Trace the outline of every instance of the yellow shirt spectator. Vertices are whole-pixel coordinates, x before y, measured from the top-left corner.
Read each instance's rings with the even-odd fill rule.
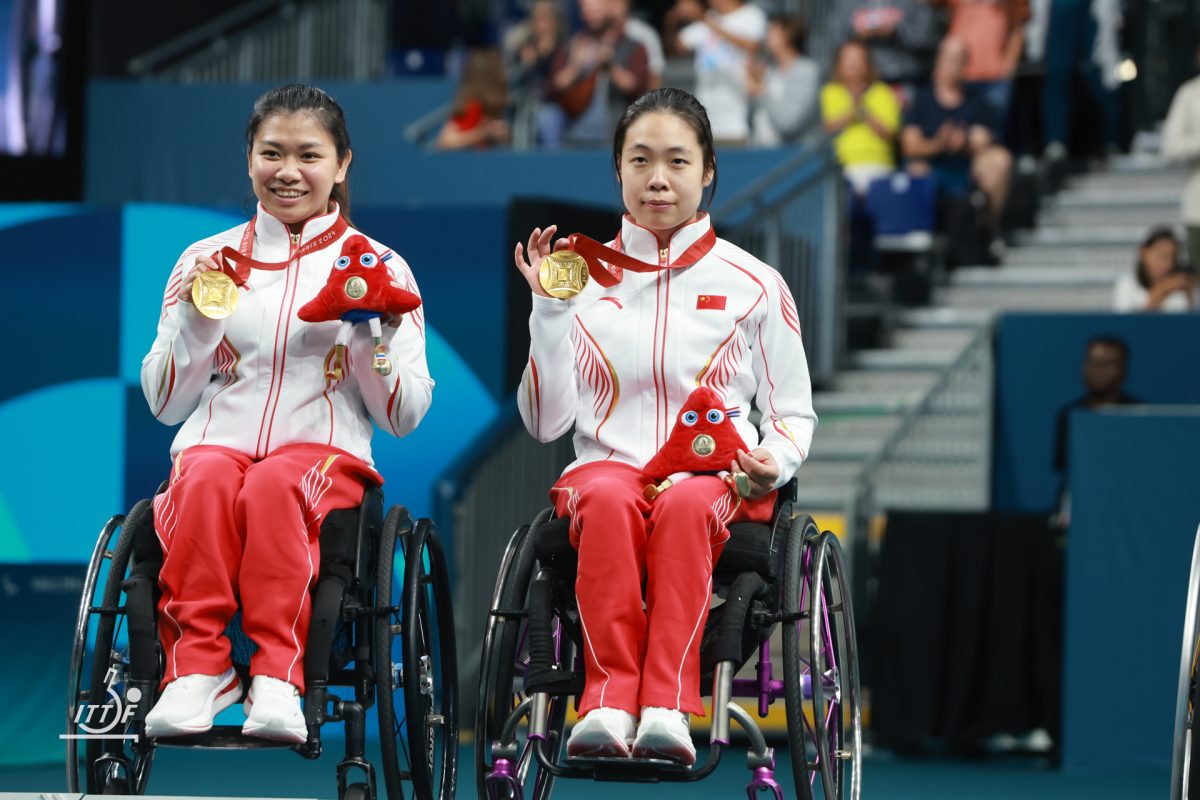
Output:
[[[886,139],[860,118],[852,121],[835,137],[834,144],[838,160],[845,167],[876,165],[894,169],[895,165],[893,140],[900,123],[900,105],[892,89],[882,82],[874,82],[862,96],[862,108],[891,133]],[[820,99],[822,119],[827,124],[841,119],[855,111],[853,94],[841,83],[828,83],[822,89]]]

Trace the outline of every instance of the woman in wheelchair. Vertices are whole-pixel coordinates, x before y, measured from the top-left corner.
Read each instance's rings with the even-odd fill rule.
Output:
[[[296,317],[296,308],[317,294],[348,249],[365,249],[362,264],[384,268],[393,284],[416,294],[414,277],[404,260],[350,228],[346,176],[352,157],[342,108],[320,89],[293,84],[265,93],[256,103],[245,132],[249,177],[259,204],[252,220],[189,246],[170,272],[155,341],[141,368],[142,387],[153,414],[166,425],[184,422],[172,444],[169,487],[154,499],[155,530],[163,551],[158,622],[166,662],[162,695],[145,720],[148,736],[165,737],[208,731],[217,713],[241,699],[244,690],[231,662],[225,628],[240,606],[243,628],[258,649],[251,659],[244,734],[295,743],[305,742],[303,649],[311,613],[309,591],[318,573],[320,523],[331,510],[358,507],[368,486],[382,484],[371,458],[372,422],[396,437],[412,432],[430,405],[432,384],[425,361],[423,315],[386,320],[377,341],[356,325],[347,346],[338,338],[339,322],[308,323]],[[243,286],[235,312],[223,315],[193,303],[193,284],[221,271]]]
[[[538,279],[542,261],[555,250],[573,247],[569,240],[554,241],[556,226],[533,230],[526,247],[517,243],[514,261],[533,291],[530,354],[519,393],[519,410],[530,434],[549,442],[573,427],[576,457],[550,492],[558,516],[571,516],[570,542],[578,549],[577,599],[584,640],[586,683],[567,748],[569,756],[666,757],[688,765],[696,761],[687,715],[704,713],[699,690],[699,640],[710,604],[713,568],[734,521],[770,521],[777,488],[791,479],[807,453],[815,426],[809,375],[792,294],[776,270],[716,235],[702,202],[716,186],[716,160],[707,111],[690,93],[663,88],[644,95],[626,110],[614,133],[613,161],[627,213],[617,235],[599,260],[626,264],[620,281],[607,286],[595,279],[570,300],[551,297]],[[682,480],[650,501],[642,468],[666,442],[683,403],[701,385],[716,391],[750,449],[727,466],[750,477],[747,496],[738,502],[721,476],[704,474]],[[758,429],[746,419],[753,401],[762,414]]]

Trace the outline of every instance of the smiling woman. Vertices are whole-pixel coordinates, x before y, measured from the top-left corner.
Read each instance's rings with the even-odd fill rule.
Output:
[[[351,162],[350,140],[341,108],[323,90],[291,84],[259,97],[246,129],[248,173],[259,204],[253,219],[190,246],[178,259],[166,284],[155,343],[141,365],[141,385],[153,413],[164,424],[183,423],[170,450],[173,463],[168,488],[154,499],[154,525],[164,553],[158,618],[166,661],[162,694],[145,719],[149,737],[169,737],[209,731],[215,715],[243,695],[223,632],[239,607],[244,630],[258,648],[251,661],[244,734],[299,744],[309,737],[299,697],[304,691],[303,649],[311,613],[310,590],[319,571],[319,524],[331,510],[359,507],[366,488],[382,482],[371,461],[372,422],[396,437],[411,433],[429,408],[433,384],[426,363],[422,309],[386,321],[376,343],[359,324],[343,348],[337,320],[309,321],[296,312],[321,291],[340,256],[353,252],[372,283],[393,285],[420,301],[412,271],[391,250],[349,227],[346,175]],[[372,308],[348,322],[380,316]]]

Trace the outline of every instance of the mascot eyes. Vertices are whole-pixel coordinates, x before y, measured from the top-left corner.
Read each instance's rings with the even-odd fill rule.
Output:
[[[690,427],[695,425],[699,418],[699,416],[697,412],[693,410],[689,410],[683,414],[681,421],[686,425]]]
[[[725,416],[722,410],[716,409],[710,409],[707,413],[706,418],[709,423],[718,424],[724,420]]]
[[[350,257],[342,255],[335,262],[335,268],[340,269],[345,269],[349,266],[350,262]]]
[[[375,255],[371,253],[365,253],[361,255],[359,260],[361,265],[365,267],[373,267],[376,263],[377,260]]]

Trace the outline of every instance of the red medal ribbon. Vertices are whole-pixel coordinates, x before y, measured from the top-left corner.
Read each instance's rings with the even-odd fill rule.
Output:
[[[646,263],[623,252],[603,244],[582,234],[572,234],[568,239],[568,249],[578,253],[587,263],[590,277],[605,287],[610,287],[621,281],[624,269],[639,273],[655,272],[665,269],[675,269],[691,266],[711,250],[716,242],[716,232],[711,228],[673,262],[664,266]],[[619,236],[615,244],[620,245]]]
[[[238,250],[225,246],[214,257],[222,272],[231,278],[238,287],[244,285],[252,269],[275,270],[285,269],[293,262],[311,253],[325,248],[337,241],[348,228],[346,220],[339,214],[333,224],[326,230],[303,245],[285,261],[272,263],[258,261],[251,258],[256,217],[251,219],[246,227]]]

